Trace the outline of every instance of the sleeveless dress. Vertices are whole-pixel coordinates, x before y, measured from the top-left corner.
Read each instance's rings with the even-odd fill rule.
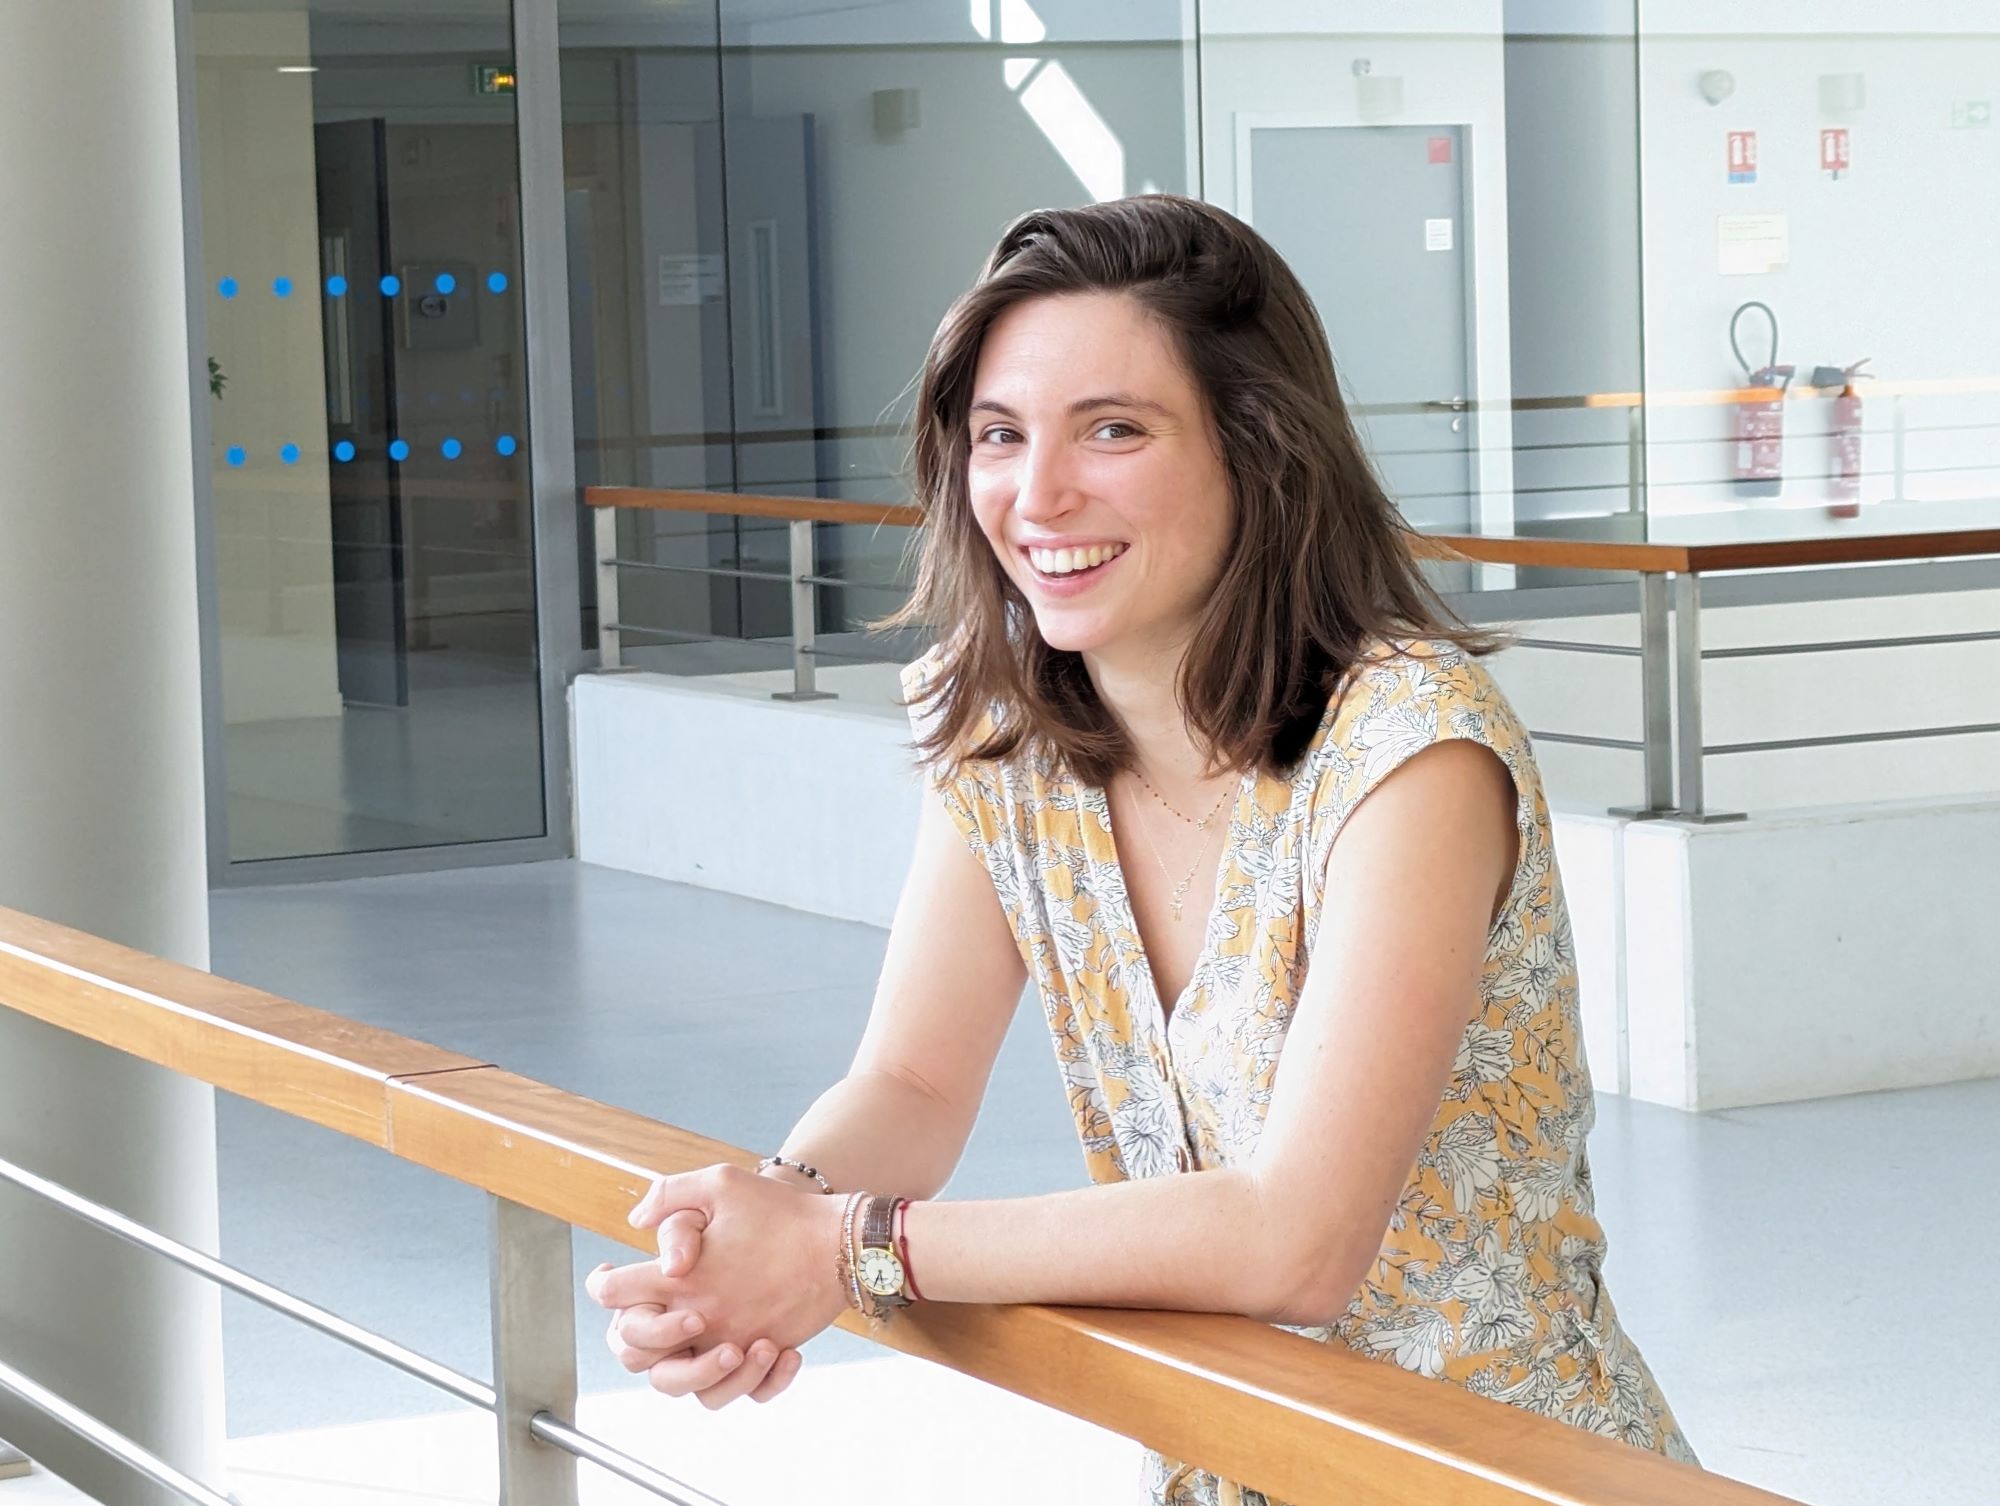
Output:
[[[1601,1274],[1607,1244],[1595,1210],[1585,1139],[1596,1112],[1583,1049],[1571,928],[1555,862],[1551,818],[1527,732],[1483,665],[1450,643],[1376,644],[1342,681],[1304,755],[1287,778],[1248,772],[1238,790],[1203,947],[1183,996],[1163,1012],[1130,908],[1104,793],[1037,751],[966,764],[953,779],[931,773],[958,828],[990,874],[1044,1008],[1090,1177],[1096,1184],[1246,1164],[1258,1144],[1289,1022],[1324,914],[1340,897],[1324,892],[1330,851],[1345,817],[1410,756],[1445,738],[1467,738],[1495,750],[1513,776],[1520,845],[1512,886],[1485,948],[1479,1012],[1466,1027],[1446,1090],[1371,1268],[1345,1310],[1323,1325],[1275,1325],[1689,1463],[1698,1463],[1641,1355],[1622,1330]],[[1141,1498],[1155,1506],[1283,1506],[1250,1489],[1147,1450]],[[919,730],[931,723],[925,697],[941,663],[936,652],[903,670],[904,694]]]

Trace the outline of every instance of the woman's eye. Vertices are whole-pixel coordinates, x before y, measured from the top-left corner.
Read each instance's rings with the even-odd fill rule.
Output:
[[[977,437],[977,442],[981,443],[994,442],[1003,442],[1009,438],[1018,437],[1016,431],[1004,426],[994,426],[980,433]]]
[[[1119,433],[1112,433],[1108,436],[1115,439],[1135,437],[1139,432],[1135,425],[1122,421],[1107,421],[1095,431],[1098,436],[1103,437],[1110,431],[1124,431]]]

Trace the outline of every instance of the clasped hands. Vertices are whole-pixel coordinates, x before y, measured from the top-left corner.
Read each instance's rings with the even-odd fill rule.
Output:
[[[803,1362],[798,1346],[833,1323],[849,1304],[835,1267],[843,1200],[725,1163],[657,1180],[628,1216],[635,1227],[656,1229],[660,1258],[624,1266],[600,1265],[585,1280],[586,1291],[598,1304],[613,1310],[606,1341],[621,1364],[669,1396],[696,1395],[711,1411],[745,1395],[762,1404],[787,1389]]]

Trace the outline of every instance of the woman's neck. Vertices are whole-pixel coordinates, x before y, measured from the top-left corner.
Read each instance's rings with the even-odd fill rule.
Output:
[[[1172,651],[1110,655],[1084,654],[1084,662],[1099,699],[1119,722],[1146,777],[1170,796],[1213,789],[1226,774],[1212,774],[1188,727],[1176,694],[1182,649]]]

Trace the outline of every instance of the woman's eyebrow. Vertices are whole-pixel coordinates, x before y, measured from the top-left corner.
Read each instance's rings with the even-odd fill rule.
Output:
[[[1073,417],[1099,408],[1112,407],[1134,409],[1166,417],[1174,416],[1172,410],[1159,402],[1130,393],[1113,393],[1076,400],[1068,406],[1067,413]],[[978,399],[971,403],[967,414],[987,412],[1018,421],[1021,416],[1006,405],[994,399]]]

